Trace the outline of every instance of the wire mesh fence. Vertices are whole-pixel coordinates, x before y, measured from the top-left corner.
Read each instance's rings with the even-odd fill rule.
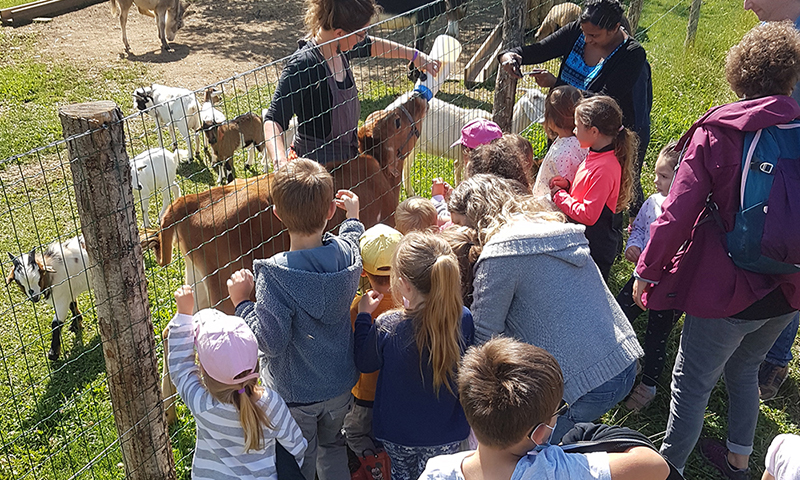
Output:
[[[248,115],[261,117],[271,105],[287,58],[209,85],[197,91],[182,91],[155,85],[138,88],[129,116],[89,125],[72,137],[0,162],[1,222],[6,226],[0,240],[9,257],[3,267],[9,272],[0,333],[0,478],[146,478],[152,471],[130,459],[158,460],[164,442],[158,432],[165,425],[164,412],[170,421],[168,448],[179,478],[189,478],[195,437],[194,423],[186,407],[175,401],[176,419],[167,408],[177,398],[173,392],[153,403],[152,374],[163,365],[162,331],[175,311],[172,293],[185,282],[196,286],[198,307],[212,306],[233,312],[224,287],[229,273],[289,247],[283,227],[270,209],[270,138],[258,138],[262,117],[253,130]],[[502,18],[502,1],[470,1],[460,24],[461,55],[431,103],[410,95],[415,85],[399,52],[390,50],[377,57],[352,58],[353,80],[360,109],[360,150],[371,157],[345,158],[329,166],[337,188],[353,188],[361,197],[362,219],[367,226],[382,221],[391,222],[396,203],[413,192],[428,197],[434,177],[455,183],[454,163],[460,161],[460,147],[451,147],[466,121],[490,117],[493,99],[492,62],[497,50],[485,46]],[[539,159],[546,149],[546,139],[538,121],[542,97],[530,78],[524,79],[518,98],[531,88],[533,105],[515,111],[514,129],[530,140]],[[403,45],[414,45],[414,27],[395,28],[396,19],[368,26],[367,34]],[[483,49],[473,63],[488,67],[484,80],[465,88],[464,67]],[[427,46],[448,27],[444,12],[429,20]],[[88,170],[88,158],[106,158],[105,176]],[[117,129],[122,136],[100,145],[96,139]],[[128,444],[150,443],[131,457]],[[313,124],[329,113],[325,111],[306,116]],[[531,12],[531,25],[538,25],[544,14]],[[130,303],[136,294],[148,299],[139,306]],[[345,70],[328,72],[341,81]],[[95,149],[75,148],[82,140]],[[116,225],[115,237],[102,232]],[[286,147],[294,136],[284,134]],[[243,145],[253,142],[255,152]]]

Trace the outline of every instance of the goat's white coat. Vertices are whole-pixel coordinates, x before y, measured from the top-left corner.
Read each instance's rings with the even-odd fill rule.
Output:
[[[44,254],[35,254],[36,260],[32,262],[28,253],[21,255],[14,263],[14,279],[24,290],[28,298],[34,302],[45,296],[44,300],[54,308],[54,322],[63,323],[70,318],[70,310],[69,305],[82,293],[90,289],[88,278],[89,273],[85,271],[90,265],[88,256],[82,235],[68,239],[62,243],[56,241],[49,245]],[[50,287],[48,296],[40,289],[40,280],[46,276]]]
[[[149,87],[143,87],[136,89],[133,95],[134,107],[141,110],[136,99],[145,96],[152,98],[146,102],[147,113],[156,120],[160,136],[160,128],[164,126],[169,127],[173,145],[176,145],[175,129],[176,127],[187,145],[190,160],[194,158],[194,151],[200,151],[200,141],[198,137],[196,150],[192,149],[191,136],[202,127],[199,106],[194,93],[190,90],[179,87],[171,87],[157,84],[153,84]]]
[[[141,202],[144,227],[150,229],[149,213],[149,205],[150,197],[160,191],[162,195],[162,208],[159,214],[159,222],[167,207],[173,200],[181,196],[181,190],[176,181],[176,172],[179,161],[189,153],[185,150],[176,150],[176,154],[164,148],[154,148],[141,153],[134,158],[130,160],[131,175],[134,195],[137,203]]]

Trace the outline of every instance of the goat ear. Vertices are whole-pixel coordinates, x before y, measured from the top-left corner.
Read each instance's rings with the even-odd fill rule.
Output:
[[[29,252],[29,256],[28,260],[29,262],[32,266],[36,263],[35,260],[35,251],[36,247],[33,247],[31,251]]]
[[[12,254],[9,252],[7,252],[7,253],[9,257],[13,264],[16,260],[16,257]]]

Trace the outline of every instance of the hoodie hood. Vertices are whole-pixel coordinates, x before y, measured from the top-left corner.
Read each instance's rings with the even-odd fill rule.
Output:
[[[577,267],[581,267],[591,260],[589,253],[588,241],[584,235],[585,226],[577,224],[543,220],[518,220],[504,227],[490,239],[484,247],[480,256],[481,259],[496,257],[536,255],[547,255],[558,259]]]
[[[778,95],[740,101],[715,107],[711,109],[698,119],[683,136],[675,150],[681,150],[691,138],[697,128],[708,126],[726,128],[746,132],[755,131],[778,124],[787,123],[800,117],[800,107],[794,99],[788,96]]]
[[[354,255],[354,260],[349,267],[333,273],[322,273],[296,269],[277,264],[273,259],[259,260],[254,261],[254,270],[260,275],[265,275],[265,279],[275,288],[281,290],[287,298],[291,298],[298,308],[304,311],[308,316],[325,324],[331,324],[341,321],[340,316],[327,314],[331,312],[349,312],[352,299],[342,292],[355,292],[358,286],[362,265],[360,255]]]

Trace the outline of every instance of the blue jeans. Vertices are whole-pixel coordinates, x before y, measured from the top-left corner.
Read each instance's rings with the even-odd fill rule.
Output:
[[[679,469],[683,468],[701,433],[706,408],[712,390],[720,377],[724,375],[728,396],[728,427],[727,448],[735,454],[751,455],[759,409],[758,370],[770,347],[795,314],[794,312],[766,320],[743,320],[731,318],[707,319],[686,315],[672,377],[670,413],[665,436],[660,452]]]
[[[782,332],[769,351],[765,360],[770,363],[782,367],[786,367],[793,358],[791,350],[800,325],[800,313],[797,313],[789,324]]]
[[[636,362],[632,362],[626,369],[603,384],[588,392],[571,404],[566,412],[559,417],[550,442],[554,444],[560,443],[561,438],[577,423],[586,422],[592,422],[596,420],[625,398],[632,388],[636,377]]]

